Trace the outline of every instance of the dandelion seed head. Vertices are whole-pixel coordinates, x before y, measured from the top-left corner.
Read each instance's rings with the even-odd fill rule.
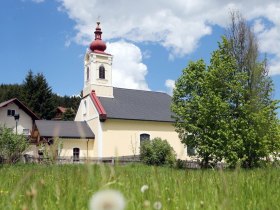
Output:
[[[141,188],[141,192],[144,193],[145,191],[149,189],[148,185],[143,185]]]
[[[162,206],[161,202],[158,201],[154,203],[154,206],[153,204],[154,209],[159,210],[163,207]]]
[[[125,206],[125,199],[121,192],[120,192],[116,190],[103,190],[94,194],[90,200],[89,205],[89,209],[92,210],[124,210]]]
[[[203,207],[204,205],[204,201],[200,201],[200,206]]]

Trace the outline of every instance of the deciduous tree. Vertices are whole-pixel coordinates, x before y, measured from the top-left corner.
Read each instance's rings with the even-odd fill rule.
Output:
[[[231,33],[227,37],[223,37],[218,49],[214,51],[211,58],[210,65],[206,67],[203,61],[191,62],[187,68],[183,70],[182,76],[177,80],[173,96],[172,110],[176,121],[175,126],[183,143],[189,146],[196,147],[198,154],[202,159],[202,165],[207,166],[211,162],[226,160],[230,166],[234,166],[239,162],[245,167],[254,167],[259,165],[262,159],[273,154],[279,154],[279,124],[276,111],[278,102],[272,99],[273,84],[268,74],[266,59],[260,60],[255,36],[243,19],[233,13],[232,18]]]

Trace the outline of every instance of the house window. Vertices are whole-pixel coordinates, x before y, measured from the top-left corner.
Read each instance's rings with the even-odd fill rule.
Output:
[[[15,114],[15,110],[8,109],[7,111],[7,115],[10,116],[14,116]]]
[[[87,78],[86,76],[88,82],[89,78],[89,67],[87,67],[87,73],[86,71],[87,76],[86,74]]]
[[[80,149],[78,148],[73,148],[73,161],[75,162],[79,161],[79,159]]]
[[[105,79],[105,69],[103,65],[100,65],[99,70],[99,78],[101,79]]]
[[[145,141],[151,140],[150,139],[150,135],[146,133],[142,133],[144,134],[140,134],[140,144]]]

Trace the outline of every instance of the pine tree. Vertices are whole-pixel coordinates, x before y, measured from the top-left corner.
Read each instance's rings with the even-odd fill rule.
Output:
[[[55,106],[52,96],[52,90],[49,86],[43,74],[38,73],[38,74],[34,76],[32,72],[33,71],[29,71],[27,75],[23,84],[23,88],[25,97],[25,101],[30,109],[34,111],[40,118],[45,119],[50,119],[54,116]]]

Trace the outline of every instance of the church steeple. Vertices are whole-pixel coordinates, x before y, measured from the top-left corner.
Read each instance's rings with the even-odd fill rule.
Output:
[[[97,26],[95,32],[94,31],[95,35],[95,40],[90,44],[90,48],[92,52],[99,52],[103,53],[106,49],[106,45],[102,40],[102,33],[101,29],[99,25],[100,25],[100,22],[97,22]]]
[[[95,31],[95,39],[91,43],[87,52],[85,56],[84,69],[84,82],[83,95],[85,96],[89,94],[93,89],[97,96],[104,97],[113,97],[112,76],[112,55],[105,52],[106,48],[106,44],[102,40],[102,31],[100,27],[100,22],[98,22]]]

